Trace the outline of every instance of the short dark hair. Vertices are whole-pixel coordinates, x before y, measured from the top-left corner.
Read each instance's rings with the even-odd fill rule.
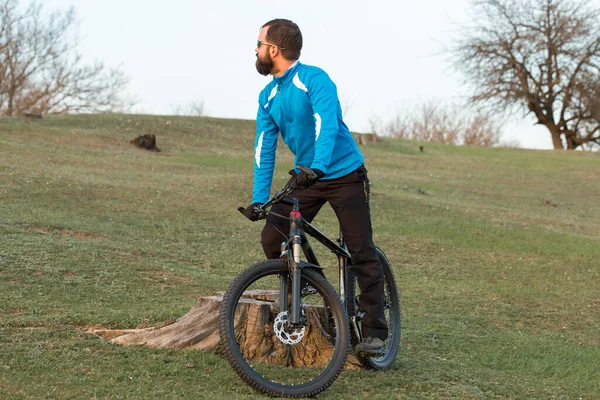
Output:
[[[285,19],[273,19],[262,26],[261,28],[268,27],[266,38],[267,41],[281,47],[282,54],[285,59],[294,61],[299,59],[303,43],[302,35],[299,26],[292,21]]]

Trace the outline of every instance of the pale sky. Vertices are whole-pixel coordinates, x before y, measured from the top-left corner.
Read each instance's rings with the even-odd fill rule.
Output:
[[[274,17],[291,19],[299,25],[304,39],[301,62],[323,68],[337,85],[347,125],[355,132],[369,132],[369,118],[378,117],[385,121],[393,118],[401,108],[433,99],[446,100],[457,99],[467,93],[459,75],[453,72],[445,55],[440,55],[443,43],[447,44],[456,31],[456,23],[465,21],[470,0],[370,1],[310,0],[287,1],[229,0],[173,0],[169,1],[135,0],[42,0],[47,11],[75,6],[78,18],[79,50],[88,61],[103,60],[108,67],[121,66],[130,79],[128,91],[139,100],[135,112],[154,114],[171,114],[175,105],[184,105],[192,101],[203,101],[207,115],[226,118],[255,119],[258,93],[272,79],[258,74],[254,66],[256,41],[261,25]],[[503,142],[518,141],[521,147],[543,149],[551,148],[550,136],[544,127],[534,127],[532,117],[523,120],[514,115],[506,127]]]

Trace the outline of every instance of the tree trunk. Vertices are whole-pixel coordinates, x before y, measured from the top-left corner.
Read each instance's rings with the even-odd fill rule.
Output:
[[[264,293],[259,294],[246,292],[240,301],[241,305],[236,312],[235,326],[236,338],[244,352],[246,359],[270,363],[274,365],[313,366],[324,367],[332,357],[333,346],[328,339],[330,333],[321,321],[326,320],[322,307],[307,307],[305,312],[310,323],[301,342],[291,346],[284,345],[276,336],[273,330],[273,322],[277,314],[272,301],[264,301]],[[153,348],[187,348],[216,353],[220,340],[218,330],[218,316],[223,292],[210,296],[200,298],[188,313],[174,322],[151,328],[119,330],[89,329],[88,332],[98,335],[116,344],[129,345],[143,345]],[[346,368],[361,368],[359,361],[354,355],[349,355]],[[278,292],[270,295],[277,296]]]
[[[568,150],[573,150],[580,146],[582,142],[579,138],[578,138],[576,133],[570,130],[566,130],[565,133],[564,131]]]
[[[545,124],[548,129],[549,129],[551,136],[553,144],[553,146],[555,150],[564,149],[563,143],[561,137],[562,131],[557,127],[558,126]]]
[[[556,134],[554,133],[552,133],[552,138],[553,146],[555,150],[564,149],[564,147],[560,136],[560,132]]]

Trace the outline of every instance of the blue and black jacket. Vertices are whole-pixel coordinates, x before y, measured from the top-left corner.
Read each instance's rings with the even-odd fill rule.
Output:
[[[323,180],[334,179],[347,175],[358,168],[364,163],[364,159],[342,118],[342,113],[338,98],[336,86],[324,71],[316,67],[305,65],[297,61],[281,77],[275,77],[262,91],[259,96],[259,106],[256,123],[253,202],[266,202],[269,197],[274,170],[278,134],[281,133],[283,140],[295,156],[295,166],[302,165],[325,172]]]

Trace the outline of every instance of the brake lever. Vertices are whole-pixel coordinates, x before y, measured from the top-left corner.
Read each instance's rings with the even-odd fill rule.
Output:
[[[293,191],[295,189],[294,186],[293,182],[288,182],[288,184],[281,190],[272,197],[273,202],[270,201],[265,204],[272,204],[278,202]]]

